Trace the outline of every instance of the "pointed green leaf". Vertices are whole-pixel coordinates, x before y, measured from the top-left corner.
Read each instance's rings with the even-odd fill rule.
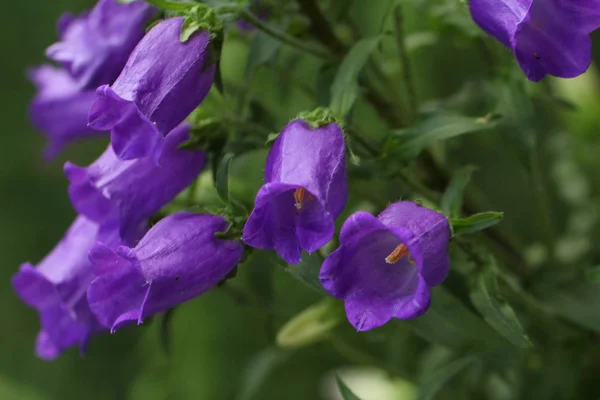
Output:
[[[226,204],[230,204],[229,185],[229,168],[234,155],[230,153],[226,153],[223,157],[219,165],[216,176],[216,189],[218,194],[222,201]]]
[[[441,207],[444,213],[445,214],[450,217],[454,217],[459,216],[462,207],[464,191],[468,183],[470,182],[472,174],[478,168],[470,165],[458,169],[453,174],[450,182],[441,200]]]
[[[320,283],[319,276],[320,269],[324,259],[316,252],[311,254],[303,253],[300,263],[292,265],[288,265],[286,269],[296,278],[315,290],[323,294],[327,294]]]
[[[474,357],[469,356],[455,360],[431,369],[422,378],[420,395],[419,396],[419,400],[430,400],[434,399],[436,394],[454,377],[475,361]]]
[[[495,225],[501,221],[503,217],[503,212],[482,212],[466,218],[449,218],[453,231],[454,235],[467,234],[477,232]]]
[[[256,32],[253,37],[251,42],[246,68],[246,73],[249,77],[256,68],[266,63],[273,58],[281,47],[281,42],[271,36],[261,32]]]
[[[435,142],[452,138],[466,134],[480,131],[490,129],[496,126],[499,115],[493,114],[478,118],[469,117],[447,112],[438,112],[428,116],[409,128],[393,131],[395,138],[401,142],[396,150],[396,154],[401,158],[407,160],[413,159],[420,154],[420,152]]]
[[[488,324],[517,347],[522,348],[529,348],[533,345],[525,333],[512,308],[500,294],[497,282],[497,274],[493,260],[490,260],[488,267],[479,272],[471,279],[470,286],[470,297],[473,303]]]
[[[337,376],[336,377],[337,383],[343,400],[362,400],[357,396],[355,395],[341,379]]]
[[[331,103],[330,107],[337,116],[345,117],[352,108],[359,92],[358,78],[361,71],[371,54],[377,48],[382,36],[375,37],[361,40],[354,45],[342,62],[335,77],[331,90]]]

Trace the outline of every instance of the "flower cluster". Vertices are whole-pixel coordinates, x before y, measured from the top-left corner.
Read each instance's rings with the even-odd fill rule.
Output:
[[[302,252],[315,253],[334,238],[337,221],[349,200],[345,133],[335,118],[302,117],[287,124],[274,142],[266,160],[264,185],[258,190],[253,210],[239,227],[237,240],[228,240],[238,219],[179,211],[164,217],[148,230],[149,220],[196,180],[205,166],[204,150],[183,148],[190,138],[192,126],[184,120],[200,105],[210,89],[216,72],[212,33],[201,27],[190,34],[183,16],[158,21],[145,35],[145,27],[156,10],[139,0],[123,4],[110,0],[99,0],[95,8],[79,17],[63,16],[59,23],[60,42],[49,47],[47,55],[62,66],[42,66],[30,74],[40,89],[31,109],[33,121],[50,137],[49,155],[54,155],[65,142],[110,130],[110,145],[97,160],[85,168],[67,162],[63,169],[69,181],[68,195],[78,216],[56,248],[36,266],[26,263],[13,278],[13,287],[22,300],[40,312],[41,327],[36,344],[37,355],[50,360],[72,345],[84,348],[94,333],[115,331],[198,296],[226,279],[243,258],[244,245],[261,250],[273,250],[292,267],[302,261]],[[359,331],[377,328],[393,318],[408,319],[422,315],[430,305],[430,287],[442,283],[450,269],[447,248],[451,230],[446,216],[412,202],[402,201],[390,205],[378,217],[360,211],[347,218],[339,234],[340,247],[327,257],[318,276],[325,290],[334,297],[344,301],[349,322]]]

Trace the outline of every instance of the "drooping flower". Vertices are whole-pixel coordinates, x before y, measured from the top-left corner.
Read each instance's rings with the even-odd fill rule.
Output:
[[[228,222],[220,216],[180,212],[166,217],[153,226],[134,248],[120,246],[114,251],[102,243],[97,244],[90,252],[90,258],[95,272],[98,276],[89,287],[88,296],[90,307],[101,323],[113,332],[126,324],[133,322],[141,323],[147,317],[168,309],[178,304],[191,299],[214,287],[232,271],[242,258],[243,248],[241,242],[217,239],[213,234],[227,230]]]
[[[391,318],[410,319],[422,315],[430,305],[430,287],[440,284],[449,272],[449,260],[447,247],[450,236],[450,226],[444,215],[407,201],[391,204],[377,217],[365,212],[356,212],[344,223],[340,235],[340,247],[330,254],[322,265],[319,277],[324,288],[336,298],[344,300],[348,320],[357,330],[364,331],[376,328],[388,322]]]
[[[78,344],[83,351],[90,337],[103,329],[89,309],[86,296],[86,290],[94,277],[88,255],[89,250],[97,240],[101,240],[112,246],[116,241],[116,229],[109,227],[100,230],[98,225],[80,216],[73,223],[60,243],[35,267],[29,263],[24,263],[12,280],[13,288],[22,300],[40,312],[41,329],[36,340],[36,353],[42,359],[52,359],[58,357],[62,351]]]
[[[244,228],[243,241],[250,246],[261,249],[274,249],[286,262],[294,264],[300,261],[301,251],[313,252],[327,243],[334,234],[334,222],[345,206],[348,193],[345,160],[345,145],[343,132],[335,122],[313,129],[304,121],[296,120],[287,125],[276,140],[267,158],[265,174],[265,184],[258,193],[255,202],[255,206]]]
[[[184,18],[176,17],[164,21],[153,27],[134,50],[118,78],[111,86],[105,85],[97,89],[98,98],[91,108],[88,119],[91,127],[100,130],[111,130],[111,140],[113,148],[118,157],[125,160],[148,156],[159,157],[164,137],[187,117],[203,100],[212,85],[215,67],[211,62],[210,35],[207,31],[196,32],[184,44],[180,40],[180,32]]]
[[[133,49],[145,34],[145,24],[157,10],[143,1],[136,1],[126,4],[119,3],[115,0],[99,0],[95,7],[89,11],[77,17],[69,13],[62,15],[58,23],[59,36],[61,40],[48,48],[45,55],[59,63],[69,71],[82,88],[95,89],[102,84],[111,84],[117,78]]]
[[[73,141],[106,134],[95,130],[87,126],[88,111],[96,98],[95,92],[91,90],[81,90],[78,83],[71,77],[67,71],[48,65],[42,65],[29,71],[29,79],[38,87],[38,93],[30,105],[29,114],[34,126],[38,129],[47,137],[48,141],[44,155],[49,159],[55,157],[65,144]]]
[[[589,34],[600,26],[600,3],[595,0],[469,0],[472,18],[481,28],[513,51],[519,64],[529,79],[537,82],[544,78],[546,74],[564,78],[572,78],[584,73],[591,63],[592,44]]]
[[[65,173],[70,181],[69,194],[72,204],[77,211],[91,220],[103,225],[117,220],[122,240],[129,240],[138,227],[175,197],[178,193],[191,184],[203,168],[205,159],[203,151],[192,151],[179,149],[179,145],[189,138],[189,125],[182,124],[171,132],[165,140],[164,148],[158,166],[150,157],[126,161],[118,158],[110,146],[94,163],[87,167],[80,167],[67,162],[64,167]]]

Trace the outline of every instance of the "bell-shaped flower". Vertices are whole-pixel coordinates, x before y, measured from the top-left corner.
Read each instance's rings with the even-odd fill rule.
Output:
[[[90,337],[103,329],[89,309],[86,294],[87,288],[94,278],[88,252],[97,240],[102,240],[110,246],[117,244],[117,231],[113,226],[100,230],[98,225],[79,215],[58,245],[35,267],[29,263],[24,263],[12,279],[12,284],[15,291],[24,302],[40,312],[41,329],[36,340],[36,354],[42,359],[52,359],[58,357],[63,350],[78,345],[83,351]]]
[[[58,25],[60,41],[49,47],[46,52],[47,56],[65,67],[75,79],[83,88],[94,89],[103,84],[111,84],[118,76],[132,51],[145,34],[145,25],[157,10],[145,2],[140,0],[124,4],[114,0],[99,0],[94,8],[77,17],[69,13],[64,14],[59,20]]]
[[[358,212],[349,217],[343,226],[340,235],[340,247],[330,254],[322,265],[319,277],[324,288],[336,298],[344,300],[348,320],[358,331],[365,331],[384,325],[392,318],[409,319],[422,315],[430,305],[430,287],[440,284],[446,277],[449,271],[449,259],[447,248],[451,233],[449,223],[444,215],[408,201],[402,201],[390,205],[377,217],[365,212]]]
[[[585,72],[591,63],[592,45],[589,34],[600,26],[600,2],[593,0],[469,0],[471,14],[474,20],[481,28],[513,51],[519,64],[529,79],[533,81],[540,81],[547,74],[564,78],[575,77]]]
[[[153,226],[134,248],[119,246],[115,251],[100,242],[90,252],[90,259],[97,277],[91,284],[88,291],[88,299],[91,309],[101,323],[113,332],[126,324],[134,322],[142,323],[145,318],[166,310],[195,297],[212,288],[227,277],[240,261],[243,254],[243,246],[239,241],[223,240],[215,237],[215,233],[225,231],[229,223],[220,216],[180,212],[166,217]]]
[[[67,71],[48,65],[43,65],[30,70],[28,74],[30,80],[36,85],[38,92],[29,107],[29,116],[35,127],[41,131],[47,138],[48,142],[45,152],[45,157],[50,159],[56,156],[66,143],[105,134],[88,127],[87,120],[88,112],[96,98],[94,90],[81,90],[79,84],[70,75]]]
[[[133,51],[122,72],[113,84],[101,86],[97,90],[98,98],[91,108],[88,119],[91,128],[102,130],[110,130],[112,147],[119,158],[127,160],[148,156],[159,158],[165,136],[178,125],[200,104],[211,88],[215,70],[211,57],[209,31],[196,32],[185,42],[179,41],[183,18],[175,17],[164,21],[153,27]]]
[[[102,225],[117,221],[122,240],[130,240],[132,234],[148,219],[168,203],[180,192],[192,183],[203,168],[205,159],[204,152],[199,150],[194,151],[179,149],[180,145],[189,138],[189,126],[183,123],[167,136],[158,165],[149,157],[126,161],[119,159],[110,146],[94,163],[87,167],[80,167],[67,162],[63,168],[70,182],[68,191],[73,206],[81,214]]]
[[[274,249],[285,262],[293,264],[300,262],[301,251],[314,252],[324,245],[332,238],[335,228],[334,223],[346,204],[348,192],[347,172],[345,162],[345,141],[343,132],[335,122],[312,129],[306,121],[296,120],[287,125],[276,140],[267,158],[265,174],[265,185],[259,190],[255,202],[255,206],[243,230],[243,241],[250,246],[261,249]]]

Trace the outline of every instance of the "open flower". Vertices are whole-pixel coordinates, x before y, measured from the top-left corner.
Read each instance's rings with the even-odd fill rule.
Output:
[[[590,64],[592,49],[589,34],[600,26],[600,2],[587,0],[469,0],[472,18],[481,28],[513,51],[521,67],[531,81],[540,81],[547,74],[564,78],[576,77],[586,71]]]
[[[30,70],[28,75],[30,80],[37,86],[38,92],[30,105],[29,114],[34,126],[38,129],[47,137],[48,141],[45,152],[46,159],[55,157],[65,144],[82,139],[106,134],[90,128],[87,124],[87,118],[89,110],[96,98],[94,90],[81,90],[79,84],[72,78],[68,72],[50,65],[43,65]]]
[[[330,254],[322,265],[319,277],[324,288],[336,298],[344,300],[348,320],[358,331],[365,331],[378,327],[388,322],[391,318],[408,319],[420,316],[428,309],[430,302],[429,287],[440,284],[449,272],[449,261],[447,247],[450,236],[450,226],[445,216],[411,202],[405,201],[392,204],[377,217],[365,212],[356,212],[344,223],[340,235],[340,247]]]
[[[89,309],[86,296],[87,289],[94,277],[88,257],[88,252],[96,240],[101,240],[111,246],[116,243],[117,230],[109,227],[101,231],[98,225],[83,217],[79,216],[73,223],[60,243],[35,267],[29,263],[24,263],[12,280],[13,288],[22,300],[40,312],[41,329],[36,340],[36,353],[42,359],[52,359],[58,357],[62,351],[78,344],[83,351],[91,335],[103,329]]]
[[[179,150],[179,145],[189,138],[189,126],[183,123],[167,136],[159,165],[149,158],[124,161],[117,157],[110,146],[90,167],[80,167],[67,162],[63,168],[70,182],[69,195],[74,208],[81,214],[102,225],[112,224],[116,219],[122,240],[130,240],[133,233],[149,218],[169,202],[181,191],[193,182],[204,166],[204,151]]]
[[[327,243],[332,237],[335,229],[334,222],[345,206],[348,193],[345,160],[345,145],[343,132],[337,124],[331,123],[312,130],[305,121],[297,120],[290,123],[285,127],[275,142],[268,156],[265,173],[265,184],[258,193],[255,202],[255,206],[244,228],[243,241],[250,246],[261,249],[274,249],[286,262],[294,264],[300,261],[301,251],[313,252]]]
[[[91,108],[88,121],[91,127],[100,130],[110,130],[112,147],[118,157],[125,160],[151,156],[155,159],[159,158],[164,137],[187,117],[202,101],[209,91],[213,81],[215,66],[211,63],[210,34],[206,31],[195,32],[184,44],[180,40],[180,32],[184,18],[176,17],[164,21],[153,27],[133,51],[121,74],[111,86],[105,85],[97,89],[98,98]]]
[[[83,88],[94,89],[101,85],[112,83],[118,76],[132,51],[145,33],[145,24],[157,10],[143,1],[136,1],[126,4],[119,3],[115,0],[99,0],[93,9],[77,17],[69,13],[64,14],[59,20],[58,28],[61,41],[50,46],[46,52],[47,56],[64,66]]]
[[[99,243],[90,251],[90,258],[95,272],[98,276],[92,283],[88,291],[88,298],[91,309],[103,325],[110,328],[113,332],[125,324],[133,322],[142,323],[143,319],[195,297],[217,285],[232,271],[242,258],[243,248],[241,242],[217,239],[213,234],[227,230],[228,223],[223,217],[217,216],[179,212],[163,219],[150,229],[134,249],[122,246],[113,251],[106,245]]]

